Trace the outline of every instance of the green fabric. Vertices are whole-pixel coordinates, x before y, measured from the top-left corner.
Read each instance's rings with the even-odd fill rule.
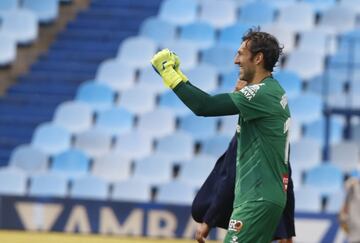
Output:
[[[197,115],[200,116],[217,116],[232,115],[239,114],[239,111],[228,93],[220,94],[212,96],[194,86],[189,82],[180,82],[173,90],[177,96],[181,99],[183,103]]]
[[[290,114],[285,93],[277,81],[271,78],[267,78],[262,83],[255,85],[249,85],[237,92],[230,94],[231,98],[237,106],[240,113],[237,129],[238,146],[237,151],[235,195],[234,208],[239,206],[243,203],[257,201],[269,201],[283,207],[286,201],[286,189],[288,154],[288,127]]]
[[[260,202],[253,202],[245,203],[238,207],[233,210],[231,217],[227,234],[224,240],[224,243],[270,243],[272,240],[275,231],[282,214],[284,208],[275,204],[265,201]]]

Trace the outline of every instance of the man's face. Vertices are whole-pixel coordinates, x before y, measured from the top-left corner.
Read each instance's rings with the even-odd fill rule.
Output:
[[[234,60],[234,63],[240,67],[240,72],[239,79],[244,81],[251,82],[253,79],[255,75],[256,70],[255,69],[256,65],[255,64],[254,58],[252,58],[252,54],[249,49],[249,45],[250,45],[249,41],[244,41],[238,50]]]

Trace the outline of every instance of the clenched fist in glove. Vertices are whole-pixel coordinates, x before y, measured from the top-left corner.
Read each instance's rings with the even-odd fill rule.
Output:
[[[164,49],[153,55],[155,56],[151,59],[151,63],[156,72],[161,76],[163,80],[165,85],[173,90],[180,82],[184,81],[184,82],[188,81],[187,77],[181,72],[179,68],[180,64],[180,61],[177,55],[169,50],[170,49]]]

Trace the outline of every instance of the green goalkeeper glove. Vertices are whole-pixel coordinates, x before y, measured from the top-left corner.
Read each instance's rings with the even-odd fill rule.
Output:
[[[181,81],[182,83],[182,78],[175,70],[175,56],[177,56],[168,49],[163,49],[154,55],[154,56],[151,60],[152,65],[156,72],[162,77],[164,84],[172,89],[174,89]]]

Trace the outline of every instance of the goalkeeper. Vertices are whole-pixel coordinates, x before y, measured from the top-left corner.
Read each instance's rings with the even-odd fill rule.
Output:
[[[237,147],[236,166],[235,197],[227,234],[223,242],[228,243],[244,243],[249,242],[266,243],[270,242],[285,206],[288,177],[288,133],[290,122],[290,114],[285,93],[281,86],[272,76],[273,68],[278,60],[282,50],[275,37],[267,33],[251,29],[244,37],[234,61],[240,67],[240,75],[239,79],[248,82],[248,86],[244,87],[238,92],[228,93],[211,96],[191,84],[179,68],[180,61],[176,55],[166,48],[155,55],[151,61],[153,66],[163,79],[164,83],[173,90],[178,97],[198,116],[210,116],[239,115],[238,124],[236,130],[238,143]]]
[[[228,146],[227,150],[219,158],[209,176],[199,190],[192,204],[192,215],[195,221],[200,223],[197,229],[195,237],[199,243],[204,242],[209,233],[211,228],[218,227],[226,229],[229,223],[232,210],[232,206],[234,199],[235,173],[236,163],[236,151],[237,143],[236,136],[234,136]],[[274,234],[273,240],[281,240],[277,243],[292,243],[292,237],[295,236],[294,213],[294,205],[295,201],[292,181],[291,176],[291,167],[289,162],[289,182],[287,194],[287,202],[280,221]]]

